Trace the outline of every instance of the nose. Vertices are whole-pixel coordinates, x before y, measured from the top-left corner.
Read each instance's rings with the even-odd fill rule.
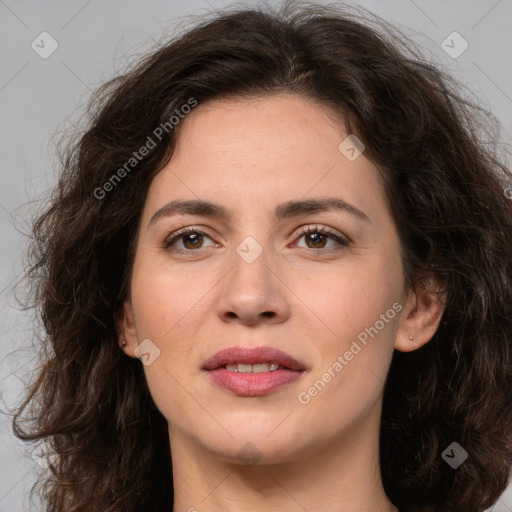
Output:
[[[261,322],[271,324],[284,322],[290,315],[290,306],[286,294],[287,288],[278,276],[279,272],[269,260],[264,250],[257,259],[249,263],[237,254],[234,256],[233,267],[226,277],[219,298],[217,308],[219,318],[225,322],[233,322],[248,325],[255,325]]]

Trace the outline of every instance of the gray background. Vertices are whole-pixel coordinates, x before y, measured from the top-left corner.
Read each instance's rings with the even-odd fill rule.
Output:
[[[1,131],[0,144],[0,225],[1,241],[0,264],[0,309],[1,313],[0,346],[0,407],[3,412],[16,403],[27,379],[31,357],[30,346],[35,326],[30,314],[18,310],[10,290],[22,267],[19,260],[26,240],[19,232],[26,230],[31,209],[21,206],[37,198],[55,182],[54,134],[74,124],[92,90],[126,64],[134,56],[147,50],[153,42],[190,14],[203,14],[232,3],[222,0],[153,0],[146,2],[131,0],[100,0],[36,1],[0,0],[0,44],[3,49],[0,78]],[[399,27],[430,54],[433,61],[456,76],[479,99],[480,104],[498,117],[502,126],[500,141],[503,148],[510,143],[512,135],[512,77],[511,40],[512,0],[435,0],[364,0],[353,3],[366,7]],[[22,443],[12,436],[9,416],[0,413],[0,512],[17,512],[40,509],[36,503],[30,506],[27,493],[34,482],[38,466]],[[456,59],[448,55],[440,45],[455,30],[468,42],[468,49]],[[44,60],[30,45],[45,30],[58,42],[58,49]],[[492,510],[496,512],[512,512],[512,485]]]

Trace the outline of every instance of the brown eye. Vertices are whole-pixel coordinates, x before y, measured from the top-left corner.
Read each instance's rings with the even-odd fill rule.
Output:
[[[164,248],[178,252],[188,252],[199,249],[202,249],[205,238],[212,240],[207,234],[199,230],[191,228],[186,229],[178,232],[165,242]]]
[[[203,235],[198,233],[194,233],[190,234],[182,235],[183,245],[188,249],[194,249],[199,247],[202,243],[203,239]]]
[[[310,233],[306,235],[305,236],[306,243],[307,245],[308,241],[314,246],[308,248],[322,248],[324,247],[328,237],[325,234],[321,233]]]
[[[338,246],[348,247],[349,243],[348,241],[340,236],[322,228],[315,227],[313,228],[308,228],[299,234],[299,239],[304,238],[306,246],[302,246],[298,245],[299,247],[303,247],[314,250],[328,249],[332,247],[335,251]],[[333,245],[327,246],[329,239],[338,243]]]

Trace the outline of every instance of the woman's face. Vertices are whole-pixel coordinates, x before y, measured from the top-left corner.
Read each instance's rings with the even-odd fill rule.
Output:
[[[251,100],[217,101],[197,106],[181,123],[179,141],[170,163],[152,180],[142,216],[131,281],[131,304],[125,304],[124,332],[132,351],[141,341],[146,378],[155,403],[169,422],[171,443],[184,443],[232,462],[252,457],[268,463],[298,460],[361,434],[368,436],[378,428],[384,383],[406,306],[398,236],[377,170],[353,142],[325,108],[295,95],[282,95]],[[279,350],[297,360],[299,368],[272,352],[250,352],[255,346]],[[231,348],[243,349],[226,354],[232,367],[214,368],[228,359],[210,359],[218,352]],[[177,202],[191,202],[186,208],[171,208]],[[173,238],[186,227],[190,232]]]

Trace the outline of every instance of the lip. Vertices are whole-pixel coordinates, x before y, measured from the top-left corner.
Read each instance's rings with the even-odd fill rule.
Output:
[[[240,396],[261,396],[269,394],[280,388],[297,380],[305,373],[305,366],[290,355],[271,347],[245,347],[239,346],[225,349],[218,352],[209,358],[203,366],[212,382],[221,388]],[[223,367],[228,364],[256,364],[274,362],[280,365],[279,369],[271,372],[253,373],[240,373],[227,370]]]

